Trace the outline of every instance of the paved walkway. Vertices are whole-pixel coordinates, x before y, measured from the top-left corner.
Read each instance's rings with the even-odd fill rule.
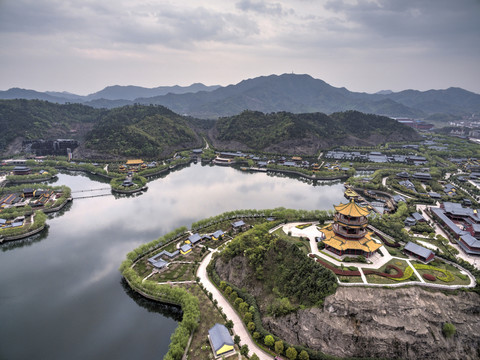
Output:
[[[355,266],[359,269],[363,283],[341,283],[342,285],[349,286],[357,285],[376,286],[402,286],[412,284],[420,284],[431,287],[451,289],[458,287],[471,287],[475,286],[475,280],[469,273],[465,272],[469,277],[471,282],[468,286],[442,285],[426,283],[410,262],[410,258],[393,257],[383,245],[379,250],[383,255],[376,254],[368,259],[373,262],[372,264],[356,263],[348,263],[349,266]],[[362,270],[367,268],[378,269],[393,259],[396,259],[402,261],[406,261],[413,270],[419,281],[417,282],[412,282],[396,284],[388,284],[390,285],[380,284],[368,283],[366,278]],[[309,222],[297,222],[286,224],[281,226],[286,234],[290,232],[292,236],[300,237],[300,236],[309,238],[311,249],[311,253],[320,257],[337,266],[341,266],[342,262],[339,261],[319,251],[315,237],[320,237],[321,233],[317,228],[316,223],[312,223],[312,225],[303,229],[299,229],[295,226],[302,224],[305,224]],[[466,261],[470,261],[477,269],[480,266],[470,260]],[[461,257],[465,259],[465,254],[460,250]],[[439,228],[438,228],[445,237],[447,235]],[[426,219],[430,219],[425,212]],[[458,247],[458,245],[452,245],[453,246]],[[465,270],[460,267],[463,272]]]
[[[425,282],[423,278],[413,266],[410,261],[411,260],[406,260],[406,261],[411,268],[412,268],[414,273],[419,280],[420,282],[425,283]]]
[[[213,299],[217,300],[219,306],[223,308],[223,311],[226,315],[228,319],[232,320],[234,324],[233,330],[236,335],[240,336],[241,340],[241,345],[245,344],[248,346],[250,356],[254,353],[262,360],[270,360],[274,358],[265,352],[254,343],[242,320],[227,300],[223,296],[223,294],[209,281],[206,269],[210,261],[215,251],[207,255],[202,261],[197,271],[197,275],[200,279],[200,281],[207,290],[212,293]]]
[[[312,223],[313,225],[303,229],[298,229],[296,226],[307,222],[297,222],[283,225],[283,231],[287,234],[290,232],[292,236],[300,237],[307,237],[309,240],[311,249],[311,253],[320,257],[337,266],[341,266],[342,262],[323,253],[319,251],[315,237],[322,237],[322,232],[317,229],[317,223]],[[384,245],[379,249],[383,255],[376,254],[369,258],[372,264],[358,263],[349,263],[350,266],[353,266],[365,268],[377,269],[389,262],[393,258],[385,247]]]
[[[367,284],[367,280],[362,268],[358,268],[359,271],[362,279],[363,283]]]

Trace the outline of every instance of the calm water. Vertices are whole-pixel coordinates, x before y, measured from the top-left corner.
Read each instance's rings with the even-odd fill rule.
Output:
[[[50,227],[44,235],[26,241],[2,245],[0,255],[0,359],[133,359],[161,359],[167,350],[170,336],[174,330],[180,315],[178,308],[156,304],[134,295],[123,285],[118,269],[127,252],[143,243],[148,242],[177,227],[226,211],[236,209],[284,207],[302,209],[332,209],[333,204],[343,201],[343,185],[338,183],[330,186],[313,186],[291,178],[272,177],[262,173],[249,174],[227,167],[205,167],[193,165],[149,183],[149,190],[140,196],[117,198],[110,196],[75,200],[66,210],[48,221]],[[80,190],[105,188],[109,185],[84,176],[60,174],[56,184],[64,184],[70,187],[76,196],[102,193],[106,191],[76,193]]]

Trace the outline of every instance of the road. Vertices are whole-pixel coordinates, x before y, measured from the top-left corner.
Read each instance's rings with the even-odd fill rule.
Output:
[[[272,356],[266,353],[254,343],[242,320],[227,300],[223,296],[221,292],[211,283],[208,277],[206,269],[211,259],[214,252],[212,252],[205,257],[201,263],[197,271],[197,275],[200,279],[200,281],[207,290],[212,293],[213,299],[217,299],[219,307],[221,306],[228,319],[232,320],[234,324],[233,330],[236,335],[240,336],[241,340],[241,345],[245,344],[248,346],[250,356],[254,353],[262,360],[273,360]]]

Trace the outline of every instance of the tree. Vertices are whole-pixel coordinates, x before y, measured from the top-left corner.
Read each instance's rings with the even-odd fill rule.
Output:
[[[240,349],[240,353],[245,356],[247,356],[249,351],[248,347],[245,343],[244,345],[242,345]]]
[[[250,360],[260,360],[258,356],[254,353],[250,358]]]
[[[225,325],[229,330],[233,329],[234,325],[233,321],[232,320],[228,320],[225,324]]]
[[[229,286],[228,285],[225,289],[225,295],[228,296],[232,293],[232,288]]]
[[[234,305],[237,309],[238,307],[243,301],[243,299],[239,297],[236,299],[235,298]]]
[[[291,347],[289,347],[286,351],[286,356],[291,360],[295,360],[297,357],[297,352],[295,348]]]
[[[307,352],[304,350],[303,350],[299,353],[298,358],[300,360],[309,360],[309,356]]]
[[[455,335],[456,329],[456,327],[452,324],[447,322],[445,323],[444,324],[442,329],[443,335],[447,338],[449,338]]]
[[[274,345],[275,341],[272,335],[267,335],[264,340],[265,345],[269,347],[272,347]]]
[[[241,313],[244,314],[248,311],[249,308],[248,303],[244,302],[240,303],[240,304],[238,308]]]
[[[284,347],[283,341],[280,340],[275,342],[275,351],[276,353],[281,354],[283,353]]]
[[[249,322],[247,326],[248,330],[252,333],[255,329],[256,328],[254,323],[253,322]]]
[[[234,338],[234,343],[237,345],[239,345],[241,340],[239,335],[235,335]]]
[[[253,338],[257,341],[261,336],[262,335],[258,332],[256,330],[253,334]]]
[[[247,322],[247,324],[253,320],[253,317],[251,313],[249,312],[247,312],[244,317],[243,319],[246,324]]]

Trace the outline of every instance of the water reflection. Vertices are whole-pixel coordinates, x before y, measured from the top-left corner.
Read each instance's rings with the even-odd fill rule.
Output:
[[[2,252],[6,252],[7,251],[25,247],[28,246],[32,246],[32,245],[41,241],[47,238],[49,233],[48,226],[48,224],[41,232],[27,238],[11,241],[5,242],[1,244],[0,243],[0,248]]]
[[[45,359],[96,359],[115,358],[119,360],[132,358],[153,359],[161,358],[167,352],[170,336],[176,326],[178,309],[150,304],[133,296],[119,283],[121,278],[118,268],[128,252],[142,244],[149,242],[176,228],[226,211],[242,209],[270,209],[280,207],[311,210],[331,210],[333,204],[344,201],[342,183],[330,183],[326,186],[315,186],[286,177],[268,176],[264,173],[250,174],[227,167],[213,167],[196,164],[177,169],[149,183],[147,192],[140,196],[120,197],[108,196],[74,200],[61,213],[49,217],[49,230],[27,240],[1,245],[0,260],[0,325],[0,359],[40,358]],[[81,173],[75,175],[60,173],[56,185],[67,185],[75,192],[106,188],[105,184]],[[100,190],[87,193],[99,194]]]
[[[182,320],[183,313],[180,307],[169,304],[158,302],[153,301],[144,297],[140,295],[136,292],[132,290],[126,281],[122,278],[120,282],[122,287],[127,295],[138,305],[146,309],[150,312],[158,313],[168,318],[170,318],[178,322]]]

